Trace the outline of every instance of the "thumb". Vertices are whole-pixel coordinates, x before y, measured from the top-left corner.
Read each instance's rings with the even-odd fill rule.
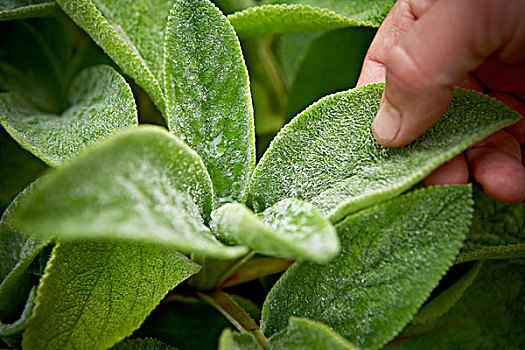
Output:
[[[397,44],[392,47],[386,59],[386,86],[378,113],[373,123],[373,132],[378,142],[385,146],[396,147],[407,144],[423,133],[439,119],[445,110],[450,100],[453,86],[466,78],[469,72],[480,66],[484,59],[494,53],[512,34],[514,28],[505,22],[510,22],[507,13],[508,9],[500,1],[452,0],[441,0],[434,3],[403,35]],[[507,2],[516,4],[520,0]]]

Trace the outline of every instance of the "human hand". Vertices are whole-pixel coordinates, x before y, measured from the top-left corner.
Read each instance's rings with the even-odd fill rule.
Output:
[[[377,141],[384,146],[397,147],[407,144],[422,134],[441,117],[450,101],[453,85],[482,91],[506,104],[520,114],[525,116],[525,22],[522,17],[525,12],[525,1],[521,0],[436,0],[399,0],[394,6],[378,31],[365,58],[358,85],[386,81],[386,85],[378,114],[373,123],[373,132]],[[470,176],[482,185],[486,193],[497,200],[507,202],[519,202],[525,200],[525,169],[522,159],[522,146],[525,142],[525,120],[521,119],[518,123],[497,132],[472,146],[466,151],[440,167],[422,182],[426,185],[451,184],[466,184]]]

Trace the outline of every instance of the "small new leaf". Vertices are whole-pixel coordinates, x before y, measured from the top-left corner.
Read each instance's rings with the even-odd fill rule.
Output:
[[[339,253],[339,240],[336,232],[332,225],[311,204],[293,199],[284,199],[257,216],[243,205],[236,203],[226,204],[212,213],[212,226],[219,237],[227,242],[243,245],[257,252],[267,255],[291,258],[304,258],[319,263],[323,263],[329,261]]]

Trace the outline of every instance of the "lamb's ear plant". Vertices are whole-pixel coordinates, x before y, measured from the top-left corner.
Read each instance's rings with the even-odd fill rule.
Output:
[[[309,69],[320,77],[324,48],[339,45],[354,46],[348,52],[356,63],[394,1],[275,1],[258,6],[253,2],[216,1],[225,10],[242,10],[227,17],[209,0],[139,1],[61,0],[53,1],[14,1],[0,5],[0,122],[3,128],[0,141],[0,199],[7,204],[0,223],[0,335],[5,347],[31,349],[172,349],[266,349],[491,348],[518,348],[524,344],[524,204],[498,204],[472,185],[422,188],[417,183],[473,143],[518,120],[520,116],[497,101],[477,92],[457,89],[442,119],[412,144],[394,150],[377,145],[370,129],[385,85],[374,84],[330,94],[307,107],[280,130],[256,166],[256,135],[269,135],[295,110],[323,93],[340,90],[338,78],[304,85],[301,76]],[[164,120],[164,125],[144,125],[143,102],[147,94]]]

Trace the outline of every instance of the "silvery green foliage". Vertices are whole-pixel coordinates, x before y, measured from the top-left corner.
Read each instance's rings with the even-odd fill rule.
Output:
[[[519,303],[523,293],[520,262],[492,261],[477,264],[422,308],[435,286],[454,262],[523,257],[519,205],[499,205],[476,195],[474,224],[461,255],[456,258],[467,232],[473,208],[469,186],[452,186],[413,191],[413,186],[435,168],[486,135],[517,120],[519,116],[494,100],[470,91],[455,90],[452,102],[442,120],[410,146],[386,150],[375,142],[370,129],[384,85],[374,84],[324,97],[300,113],[278,134],[254,172],[255,150],[251,89],[241,46],[234,29],[245,36],[343,28],[336,31],[280,36],[273,47],[271,37],[251,39],[241,44],[257,56],[252,62],[268,64],[273,50],[281,50],[273,79],[283,79],[280,100],[289,102],[288,113],[312,97],[308,91],[315,82],[299,79],[305,71],[317,71],[323,56],[314,53],[349,37],[366,46],[392,4],[391,0],[363,1],[273,1],[226,17],[208,0],[133,1],[57,0],[58,6],[104,50],[112,61],[63,18],[0,22],[5,34],[0,49],[0,118],[7,131],[28,150],[58,169],[34,183],[11,204],[0,225],[0,337],[15,348],[68,348],[167,349],[172,345],[182,349],[200,344],[215,347],[217,338],[202,342],[180,341],[190,336],[218,335],[230,320],[247,334],[225,330],[217,343],[221,349],[295,349],[299,348],[350,349],[361,348],[454,346],[490,344],[495,348],[522,343],[523,311]],[[271,289],[262,309],[261,331],[245,310],[257,319],[261,312],[253,302],[212,290],[225,281],[233,284],[262,276],[256,261],[284,262],[260,257],[244,264],[256,253],[298,260]],[[168,131],[158,126],[137,126],[134,97],[119,70],[145,90],[167,122]],[[0,5],[0,20],[61,13],[53,2],[13,1]],[[510,330],[491,342],[483,336],[501,325]],[[234,2],[218,1],[230,9],[256,4],[252,1]],[[495,312],[485,321],[483,306],[493,301]],[[161,338],[163,333],[176,329],[177,336]],[[172,290],[192,275],[185,288]],[[257,72],[255,82],[268,77]],[[365,46],[347,52],[366,52]],[[484,290],[479,304],[476,290]],[[134,87],[135,97],[145,95]],[[169,345],[151,339],[158,336]]]

